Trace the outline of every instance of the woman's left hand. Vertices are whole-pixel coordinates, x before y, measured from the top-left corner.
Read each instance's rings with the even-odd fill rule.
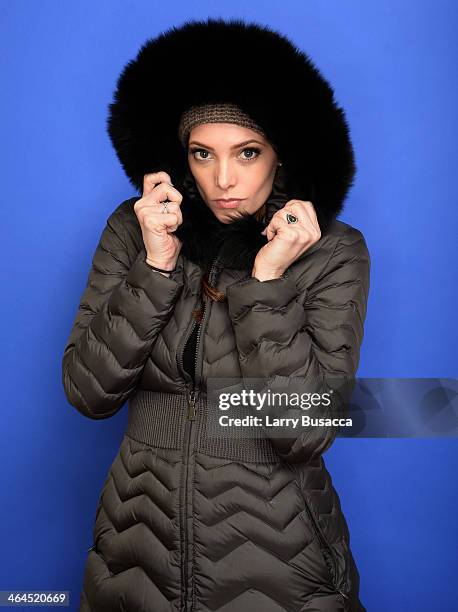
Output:
[[[321,232],[312,202],[295,199],[288,201],[286,205],[274,214],[270,222],[262,233],[267,236],[269,242],[259,250],[254,263],[252,275],[262,280],[280,277],[291,264],[321,238]],[[287,212],[293,215],[299,220],[295,223],[288,223],[286,216]]]

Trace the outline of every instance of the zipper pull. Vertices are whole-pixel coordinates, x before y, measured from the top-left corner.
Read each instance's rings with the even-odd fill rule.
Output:
[[[194,420],[196,416],[196,409],[195,402],[196,402],[194,390],[190,392],[188,402],[188,419],[190,420]]]

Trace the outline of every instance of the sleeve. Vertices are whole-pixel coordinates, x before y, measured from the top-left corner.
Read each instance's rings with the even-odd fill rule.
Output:
[[[142,248],[131,266],[123,236],[123,223],[115,211],[107,221],[94,254],[87,282],[62,359],[62,381],[67,399],[80,413],[92,419],[108,418],[116,413],[135,390],[152,346],[160,331],[168,320],[183,286],[182,272],[178,268],[168,277],[153,270],[146,262],[146,249]]]
[[[302,387],[313,392],[332,391],[332,401],[329,408],[313,407],[308,412],[310,417],[344,416],[347,402],[353,390],[363,336],[370,279],[370,257],[364,237],[358,229],[350,228],[337,242],[329,260],[313,285],[299,291],[288,269],[280,278],[261,281],[253,277],[239,281],[227,287],[228,306],[238,348],[240,366],[243,378],[265,379],[269,389],[287,389],[291,377],[303,383]],[[335,438],[338,428],[323,426],[300,428],[286,425],[281,428],[281,435],[274,435],[264,428],[283,460],[293,462],[312,460],[330,447]],[[278,416],[278,408],[266,407],[274,416]],[[304,411],[295,407],[294,416]]]

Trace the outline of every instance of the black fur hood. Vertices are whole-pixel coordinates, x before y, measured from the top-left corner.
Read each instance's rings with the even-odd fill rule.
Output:
[[[209,18],[204,21],[188,21],[179,27],[173,27],[143,44],[136,57],[125,66],[119,77],[107,121],[107,130],[117,155],[132,185],[141,193],[144,174],[164,170],[169,174],[175,187],[183,196],[183,222],[175,233],[183,242],[183,254],[196,263],[207,266],[224,242],[220,256],[226,267],[241,269],[250,266],[257,252],[268,241],[260,233],[275,212],[290,199],[308,200],[314,204],[322,235],[341,211],[356,171],[354,153],[344,112],[335,102],[332,88],[307,56],[283,35],[266,26],[237,19],[228,20]],[[186,152],[178,139],[178,125],[182,112],[192,105],[227,102],[235,103],[263,128],[269,141],[274,145],[282,165],[278,169],[272,192],[267,202],[265,218],[261,222],[249,213],[229,224],[220,223],[202,200],[189,169]]]

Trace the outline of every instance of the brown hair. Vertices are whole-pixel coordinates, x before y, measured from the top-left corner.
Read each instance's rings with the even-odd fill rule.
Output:
[[[202,296],[206,296],[210,299],[217,302],[222,302],[226,300],[226,296],[225,293],[220,291],[211,285],[209,282],[208,272],[206,272],[202,278],[201,291]],[[264,217],[266,209],[266,203],[259,209],[254,214],[254,216],[257,220],[262,221]],[[193,310],[193,318],[200,323],[201,323],[203,315],[203,308]]]

